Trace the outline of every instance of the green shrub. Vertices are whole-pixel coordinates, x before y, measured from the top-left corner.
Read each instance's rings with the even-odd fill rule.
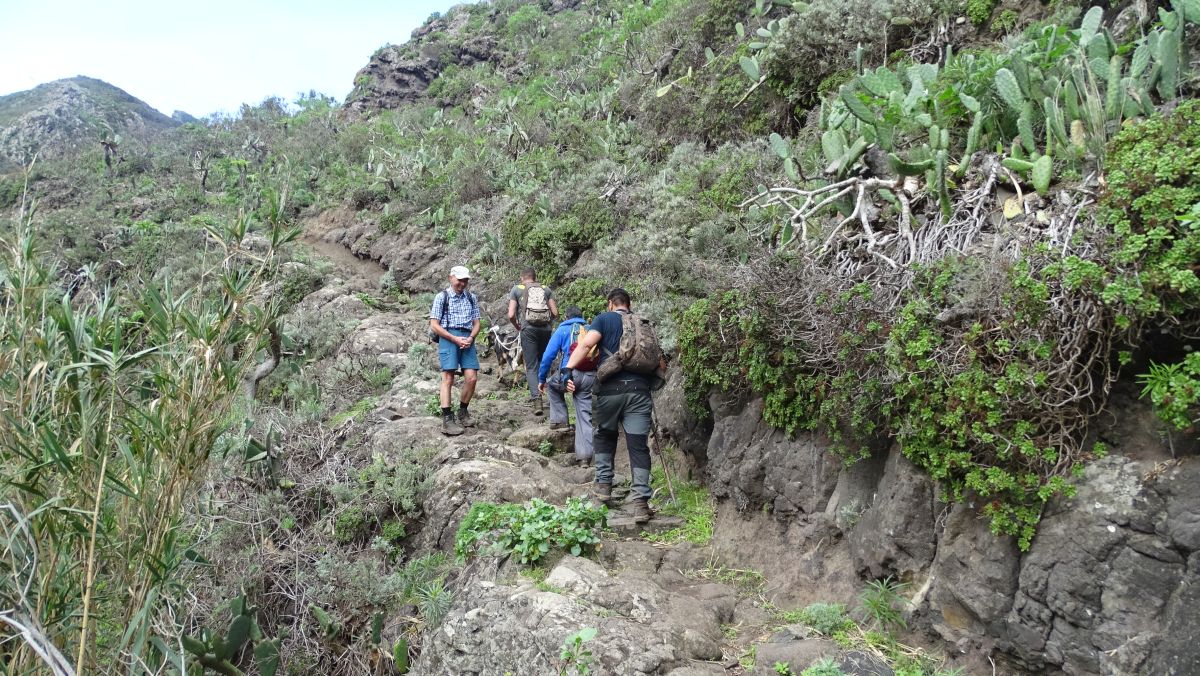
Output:
[[[982,26],[990,19],[997,0],[967,0],[966,12],[968,17],[976,27]]]
[[[499,504],[483,502],[475,503],[457,531],[455,543],[455,551],[460,560],[479,552],[513,553],[521,564],[534,564],[554,548],[577,556],[600,541],[598,531],[606,521],[607,507],[591,507],[584,499],[572,498],[561,509],[535,498],[524,505],[509,503]]]
[[[835,661],[829,658],[822,658],[801,672],[801,676],[846,676],[845,672],[841,670],[839,664]]]
[[[800,622],[825,635],[829,636],[839,631],[846,631],[854,626],[854,622],[846,613],[846,608],[843,604],[814,603],[801,610],[798,617]]]
[[[356,539],[364,532],[366,525],[366,519],[362,507],[356,504],[351,504],[344,509],[335,517],[333,529],[334,540],[340,543],[347,543]]]

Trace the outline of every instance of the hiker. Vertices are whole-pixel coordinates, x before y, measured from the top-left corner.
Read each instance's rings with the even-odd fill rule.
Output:
[[[573,350],[589,328],[578,306],[570,306],[564,311],[565,318],[553,334],[542,360],[538,374],[539,391],[547,394],[550,404],[549,421],[552,429],[564,429],[570,426],[566,399],[565,366]],[[581,362],[574,370],[574,383],[573,398],[576,416],[575,439],[575,459],[582,465],[590,464],[593,454],[592,401],[591,391],[594,380],[594,370],[598,360],[594,359]],[[561,368],[555,376],[550,376],[551,367],[557,359]]]
[[[552,335],[552,324],[558,315],[557,306],[550,289],[537,282],[535,269],[527,268],[521,272],[520,283],[514,286],[509,294],[508,319],[519,333],[530,395],[530,403],[534,405],[535,415],[543,415],[544,411],[537,380],[537,374],[541,360]]]
[[[616,288],[607,295],[608,311],[597,316],[570,356],[567,366],[568,391],[576,391],[585,379],[573,370],[586,360],[592,347],[600,345],[599,361],[592,390],[593,406],[595,481],[592,496],[600,503],[608,505],[612,502],[612,481],[619,426],[625,430],[632,475],[630,512],[636,523],[644,523],[652,517],[648,502],[651,496],[649,439],[653,409],[651,390],[660,383],[665,364],[657,341],[647,323],[639,336],[648,336],[645,344],[640,340],[627,351],[621,346],[626,324],[636,328],[641,319],[632,315],[630,295],[624,289]]]
[[[467,290],[471,273],[466,266],[453,266],[450,271],[448,287],[435,296],[430,313],[430,332],[438,337],[438,356],[442,376],[440,388],[440,402],[443,420],[442,429],[444,434],[452,436],[462,434],[465,427],[475,426],[467,408],[476,388],[479,365],[475,339],[480,329],[480,310],[476,295]],[[463,381],[457,418],[451,406],[451,396],[456,374],[461,369]]]

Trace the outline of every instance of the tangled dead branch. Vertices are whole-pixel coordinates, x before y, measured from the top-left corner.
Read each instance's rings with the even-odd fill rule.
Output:
[[[734,285],[753,297],[768,299],[771,340],[790,355],[803,378],[783,387],[812,387],[816,392],[793,392],[812,415],[836,414],[819,424],[847,430],[872,430],[903,439],[913,431],[896,412],[936,402],[932,415],[982,415],[983,410],[956,399],[955,388],[981,372],[989,383],[1008,377],[1021,381],[1016,388],[998,388],[985,425],[964,442],[978,466],[1007,466],[1016,476],[1063,477],[1090,453],[1083,447],[1088,423],[1101,409],[1116,375],[1109,359],[1120,333],[1112,312],[1095,293],[1067,284],[1057,267],[1065,260],[1103,261],[1104,238],[1091,213],[1095,200],[1088,183],[1057,191],[1051,203],[1026,192],[994,155],[980,158],[957,189],[950,217],[943,219],[915,179],[852,177],[815,187],[775,187],[763,191],[742,205],[782,211],[785,225],[771,224],[754,233],[770,245],[771,253],[740,270]],[[762,303],[720,306],[712,324],[724,345],[745,344]],[[917,347],[903,345],[894,328],[903,321],[913,321],[930,336]],[[1021,213],[1011,219],[1003,214],[1002,195],[1010,189]],[[949,271],[940,291],[930,294],[931,271]],[[912,393],[903,384],[911,379],[927,384]],[[789,423],[814,426],[812,419]],[[734,387],[751,387],[744,379]]]

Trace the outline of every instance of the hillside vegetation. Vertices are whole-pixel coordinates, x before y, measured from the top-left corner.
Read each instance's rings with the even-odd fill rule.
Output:
[[[526,263],[589,316],[603,309],[605,289],[624,285],[674,353],[694,415],[708,417],[713,392],[764,399],[763,419],[784,432],[820,431],[847,463],[894,443],[953,500],[978,502],[994,533],[1030,545],[1043,512],[1106,447],[1091,428],[1118,377],[1137,377],[1165,424],[1193,436],[1200,409],[1200,362],[1192,350],[1200,298],[1200,108],[1195,67],[1200,1],[1087,7],[1087,3],[962,0],[535,2],[500,0],[457,7],[428,21],[407,44],[382,47],[358,76],[345,106],[316,95],[244,106],[237,116],[183,124],[151,139],[116,142],[89,126],[75,155],[0,176],[0,206],[15,212],[0,264],[0,467],[5,581],[0,600],[20,612],[4,620],[0,653],[13,673],[36,673],[46,661],[87,672],[401,673],[448,611],[454,562],[413,539],[431,483],[431,447],[414,442],[385,457],[365,445],[372,412],[397,378],[432,378],[416,345],[405,362],[364,359],[342,344],[356,325],[314,309],[312,292],[337,284],[329,265],[291,243],[305,219],[346,211],[356,256],[380,259],[373,244],[409,236],[430,256],[409,276],[397,265],[354,304],[363,319],[377,308],[423,313],[449,259],[471,265],[489,303]],[[0,99],[0,115],[16,116],[29,104]]]

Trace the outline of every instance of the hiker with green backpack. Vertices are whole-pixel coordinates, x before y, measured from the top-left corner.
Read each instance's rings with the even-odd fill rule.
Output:
[[[553,323],[558,316],[557,305],[550,289],[537,282],[536,271],[530,267],[521,272],[521,281],[509,292],[508,319],[519,333],[530,395],[530,403],[534,405],[535,414],[540,415],[544,412],[537,379],[538,368],[551,338]]]
[[[631,309],[631,298],[626,290],[618,288],[607,294],[608,311],[597,316],[570,356],[566,366],[567,389],[572,392],[578,389],[577,382],[584,379],[573,369],[586,362],[592,349],[599,346],[599,364],[595,373],[596,384],[592,387],[593,405],[595,480],[592,492],[595,501],[611,505],[614,463],[620,427],[625,430],[632,475],[631,503],[628,511],[637,523],[644,523],[652,517],[648,501],[651,496],[649,439],[653,410],[651,392],[661,386],[666,367],[663,353],[648,319],[634,314]]]
[[[552,429],[564,429],[569,427],[569,416],[565,396],[567,392],[565,378],[565,369],[559,369],[558,373],[551,375],[552,367],[556,361],[564,368],[572,352],[589,329],[580,309],[576,306],[570,306],[565,311],[565,318],[553,334],[541,362],[538,374],[539,391],[547,395],[550,403],[549,421]],[[573,394],[576,415],[575,438],[575,458],[581,464],[589,464],[593,456],[592,400],[591,390],[594,377],[593,372],[598,363],[598,357],[581,361],[574,369],[575,388]]]

